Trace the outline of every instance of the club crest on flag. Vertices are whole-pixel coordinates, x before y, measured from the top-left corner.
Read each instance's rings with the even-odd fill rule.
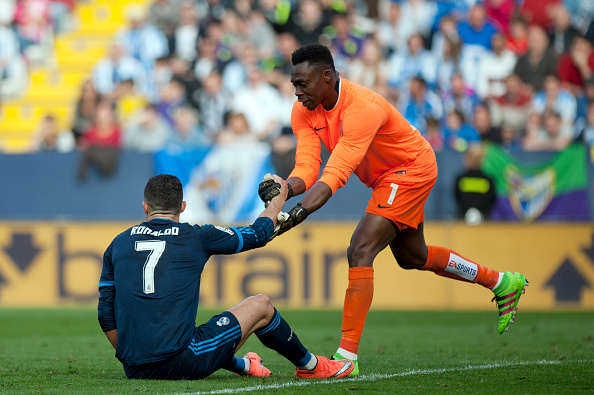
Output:
[[[504,171],[509,200],[513,210],[516,215],[522,222],[529,223],[535,220],[547,207],[555,194],[556,184],[556,174],[553,168],[549,167],[539,172],[532,172],[528,174],[524,174],[514,166],[510,164],[506,167]]]

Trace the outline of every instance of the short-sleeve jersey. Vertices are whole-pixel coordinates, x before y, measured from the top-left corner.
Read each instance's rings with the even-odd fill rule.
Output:
[[[273,233],[273,224],[269,218],[258,218],[251,227],[227,228],[210,225],[194,226],[165,219],[155,219],[130,228],[116,237],[105,252],[99,288],[101,295],[99,303],[99,318],[103,330],[118,329],[116,356],[123,364],[135,365],[163,360],[171,357],[190,344],[194,329],[199,299],[200,279],[204,266],[211,255],[236,253],[265,245]],[[113,309],[115,325],[102,322],[102,309]]]
[[[418,181],[426,181],[436,177],[435,155],[429,143],[385,98],[369,89],[341,78],[338,101],[334,108],[327,112],[321,104],[311,112],[296,100],[294,104],[291,117],[292,129],[297,138],[296,165],[289,177],[298,177],[304,181],[308,190],[313,185],[319,175],[321,140],[331,153],[330,157],[319,180],[331,187],[333,193],[347,182],[350,175],[353,171],[366,186],[373,187],[391,172],[404,170]]]

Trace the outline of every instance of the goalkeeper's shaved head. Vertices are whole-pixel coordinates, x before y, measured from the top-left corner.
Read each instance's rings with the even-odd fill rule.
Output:
[[[334,72],[335,68],[332,55],[328,47],[318,44],[308,44],[298,49],[292,53],[292,64],[295,65],[309,61],[309,65],[313,67],[319,67],[323,69],[329,68]]]
[[[173,175],[161,174],[150,178],[145,187],[144,192],[144,200],[147,204],[151,213],[158,213],[175,215],[181,213],[183,198],[183,189],[180,180]]]

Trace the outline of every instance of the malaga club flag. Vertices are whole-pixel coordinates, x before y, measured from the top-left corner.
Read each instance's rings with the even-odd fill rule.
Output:
[[[591,218],[588,186],[587,159],[587,153],[584,145],[576,144],[570,146],[564,151],[558,153],[552,158],[543,162],[526,164],[518,161],[499,147],[494,145],[488,145],[483,166],[483,171],[495,179],[497,198],[490,217],[494,220],[518,220],[527,223],[537,220],[576,221],[585,221]]]
[[[210,223],[223,225],[246,224],[253,222],[264,209],[264,205],[257,194],[258,185],[266,173],[274,173],[271,163],[269,145],[257,142],[243,142],[231,144],[218,145],[198,150],[179,152],[162,151],[155,154],[155,170],[157,174],[173,174],[179,178],[184,188],[184,199],[187,203],[187,208],[180,218],[181,221],[196,224]]]

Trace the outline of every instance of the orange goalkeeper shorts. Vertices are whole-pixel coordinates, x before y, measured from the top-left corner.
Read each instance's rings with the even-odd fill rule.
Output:
[[[425,181],[416,181],[417,177],[408,174],[404,171],[399,171],[385,177],[373,189],[372,196],[365,211],[388,219],[395,223],[401,230],[408,228],[416,229],[424,220],[424,206],[430,192],[436,181],[437,175]]]

